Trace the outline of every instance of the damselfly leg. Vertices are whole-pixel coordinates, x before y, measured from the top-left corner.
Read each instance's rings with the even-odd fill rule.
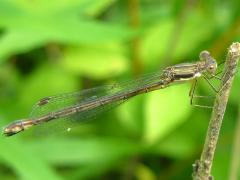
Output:
[[[195,95],[196,85],[197,87],[197,81],[198,83],[197,79],[194,79],[190,90],[189,92],[190,102],[191,105],[196,107],[205,108],[211,109],[212,107],[212,106],[196,104],[193,103],[193,99],[213,99],[216,97],[214,96],[207,96],[199,95]],[[210,77],[208,74],[204,74],[202,75],[205,80],[207,83],[211,88],[214,92],[214,93],[218,93],[220,91],[212,84],[213,83],[209,80],[214,79],[221,81],[222,77],[220,77],[216,76],[222,73],[222,71],[219,72],[214,75],[213,73]]]

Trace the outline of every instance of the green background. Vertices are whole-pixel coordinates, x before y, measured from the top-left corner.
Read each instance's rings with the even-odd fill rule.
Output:
[[[20,0],[0,0],[0,123],[1,127],[17,119],[28,118],[33,104],[43,97],[75,91],[134,78],[142,74],[157,71],[167,66],[182,62],[194,62],[198,60],[199,53],[203,50],[208,50],[216,58],[219,63],[225,60],[227,49],[231,43],[240,40],[240,4],[237,0],[233,1],[204,1],[124,0]],[[191,83],[186,83],[135,97],[109,112],[99,115],[92,121],[85,123],[74,123],[73,132],[59,134],[56,127],[45,125],[40,134],[25,132],[9,138],[0,136],[0,179],[48,180],[55,179],[119,179],[128,180],[132,179],[143,180],[168,179],[191,179],[192,165],[196,159],[200,157],[211,112],[209,109],[196,108],[190,105],[188,94]],[[239,111],[239,101],[240,73],[236,77],[222,127],[213,165],[213,174],[216,179],[228,179],[231,171],[231,159],[240,159],[239,157],[232,157],[233,142]],[[196,94],[214,96],[213,90],[203,81],[198,85]],[[196,101],[197,104],[212,104],[212,99],[205,101]]]

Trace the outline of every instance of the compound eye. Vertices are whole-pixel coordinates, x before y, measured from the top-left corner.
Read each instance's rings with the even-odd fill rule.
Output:
[[[210,65],[208,68],[208,72],[212,74],[214,74],[216,70],[216,67],[214,65]]]
[[[214,66],[210,66],[209,69],[212,70],[214,69]]]
[[[212,65],[208,67],[210,68],[208,69],[212,70],[215,70],[217,68],[213,65]]]

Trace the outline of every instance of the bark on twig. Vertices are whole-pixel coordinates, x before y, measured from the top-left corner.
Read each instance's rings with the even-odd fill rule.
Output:
[[[213,179],[211,175],[211,169],[218,138],[222,122],[226,107],[230,91],[236,70],[237,70],[237,66],[240,55],[240,43],[233,43],[228,50],[228,54],[226,59],[224,73],[223,71],[223,76],[221,82],[220,89],[219,93],[217,93],[211,117],[208,128],[204,146],[201,156],[200,160],[197,160],[193,166],[194,167],[193,174],[193,179],[196,180],[208,180]]]

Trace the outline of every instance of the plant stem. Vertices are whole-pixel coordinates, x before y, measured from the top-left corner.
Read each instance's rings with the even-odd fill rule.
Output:
[[[196,180],[208,180],[212,179],[211,173],[211,169],[218,138],[227,103],[235,73],[237,69],[237,66],[240,55],[240,43],[233,43],[228,50],[228,54],[226,59],[224,73],[223,71],[223,76],[221,81],[220,90],[217,94],[215,100],[211,117],[208,128],[204,146],[203,149],[200,160],[197,160],[193,166],[194,167],[193,174],[193,179]]]
[[[132,62],[134,73],[134,75],[138,75],[141,73],[142,69],[141,58],[139,52],[140,41],[139,37],[135,37],[131,42],[131,54]],[[130,25],[133,29],[137,30],[140,26],[140,7],[139,0],[128,0],[128,7],[129,11]]]

